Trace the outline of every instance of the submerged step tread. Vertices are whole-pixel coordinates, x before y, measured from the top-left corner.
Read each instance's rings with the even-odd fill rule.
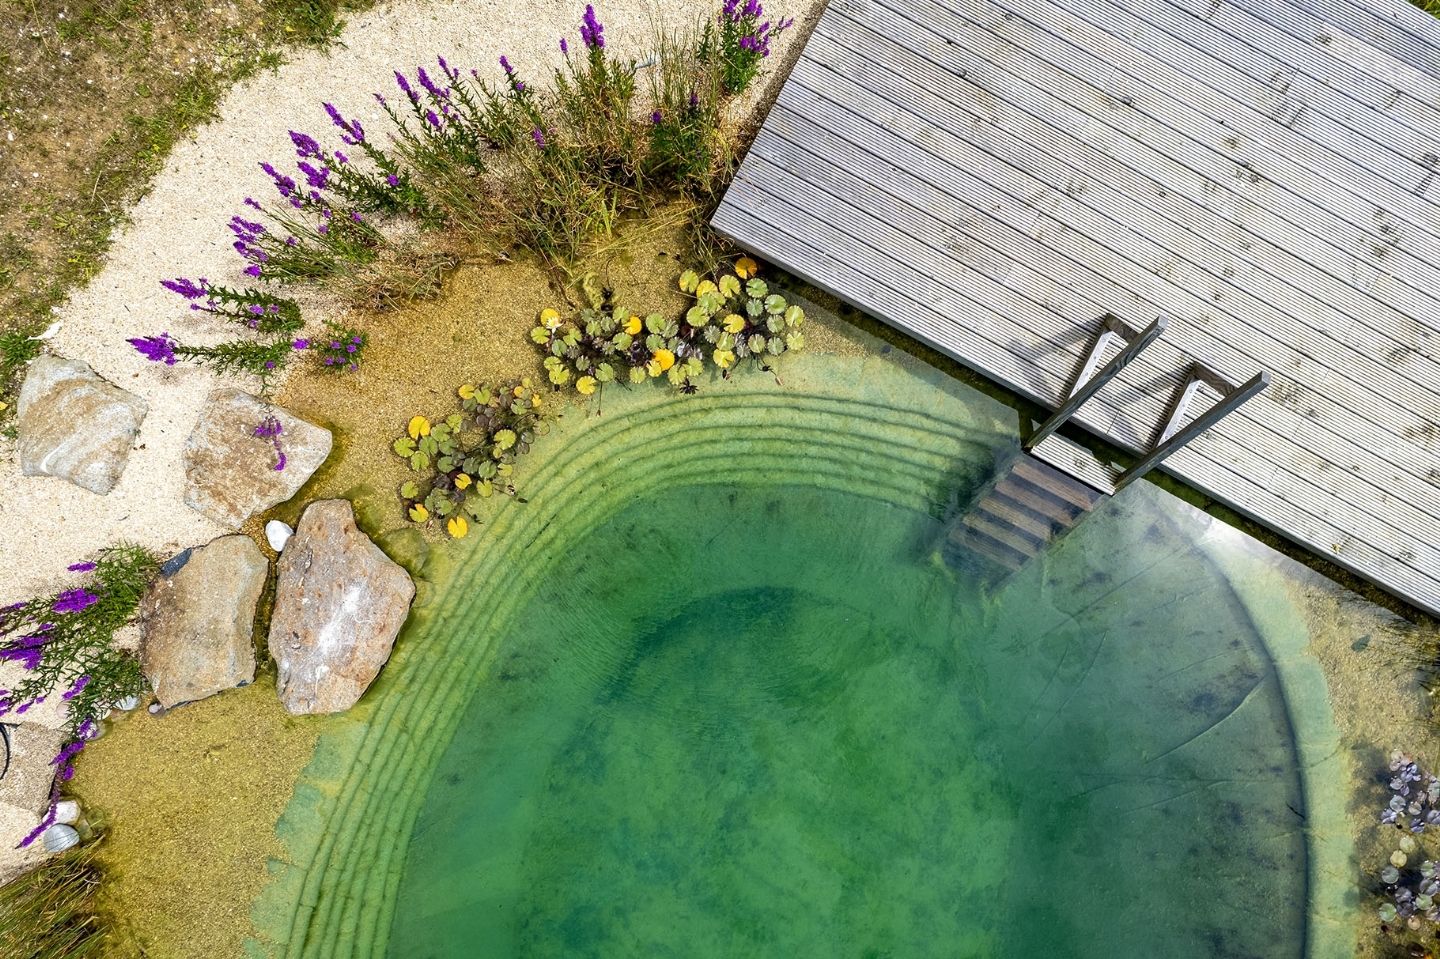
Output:
[[[1027,557],[979,532],[969,528],[957,527],[956,532],[959,536],[952,536],[959,544],[1013,571],[1017,571],[1023,567]]]
[[[1025,484],[1013,477],[1008,476],[995,486],[994,491],[1024,507],[1028,508],[1068,527],[1073,526],[1076,518],[1075,509],[1030,485]]]
[[[1040,544],[1014,527],[982,514],[972,512],[962,520],[963,524],[984,534],[1028,557],[1034,556],[1038,551]]]
[[[1027,455],[1021,455],[1012,465],[1012,474],[1086,511],[1092,510],[1100,494],[1081,482]]]
[[[992,494],[984,499],[976,506],[976,510],[1016,527],[1024,532],[1043,540],[1049,540],[1054,532],[1053,522],[1038,518],[1029,511],[1013,505],[1003,497]]]

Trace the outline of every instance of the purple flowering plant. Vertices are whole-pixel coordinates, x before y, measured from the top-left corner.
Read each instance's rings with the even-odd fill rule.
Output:
[[[759,74],[763,61],[771,54],[770,43],[793,26],[793,19],[766,20],[762,3],[756,0],[725,0],[724,5],[712,24],[708,24],[701,45],[701,56],[716,65],[724,94],[731,96],[742,94]]]
[[[352,372],[359,369],[368,339],[366,334],[356,329],[328,320],[322,334],[306,342],[308,348],[316,354],[319,368],[327,372]]]
[[[244,203],[270,221],[269,225],[237,215],[231,218],[230,228],[235,237],[233,248],[248,264],[243,271],[252,278],[281,283],[299,280],[321,280],[347,272],[349,265],[373,262],[385,238],[336,188],[342,181],[325,161],[317,164],[301,158],[296,165],[304,180],[303,185],[265,161],[259,165],[270,177],[282,202],[267,206],[250,197]],[[298,152],[315,157],[307,152],[313,140],[300,134]]]
[[[144,681],[138,661],[132,653],[114,648],[112,641],[115,631],[133,620],[144,592],[160,568],[156,558],[139,546],[123,545],[103,549],[94,560],[71,565],[70,574],[84,579],[57,592],[0,608],[0,659],[21,666],[21,677],[7,689],[0,689],[0,717],[21,716],[57,694],[64,707],[69,738],[50,764],[55,767],[56,779],[51,814],[20,845],[29,845],[53,820],[53,801],[59,796],[59,784],[72,778],[76,756],[115,703],[144,691]]]

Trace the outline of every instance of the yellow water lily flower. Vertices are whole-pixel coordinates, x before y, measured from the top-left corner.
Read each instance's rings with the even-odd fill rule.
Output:
[[[463,490],[470,486],[472,482],[472,478],[468,474],[460,473],[455,477],[455,485],[458,489]]]
[[[667,371],[675,364],[675,356],[673,352],[663,348],[656,351],[653,356],[654,360],[659,363],[662,372]]]
[[[722,369],[728,369],[735,363],[735,355],[732,350],[724,349],[716,349],[712,355],[713,361]]]
[[[632,315],[623,327],[624,332],[632,336],[638,335],[641,331],[643,327],[641,319],[637,316]]]
[[[594,393],[597,386],[597,382],[595,378],[587,375],[579,378],[576,383],[576,388],[578,392],[584,395],[589,395]]]
[[[416,415],[408,424],[408,434],[412,439],[417,440],[423,436],[428,436],[431,431],[431,424],[425,417]]]
[[[728,333],[735,334],[741,333],[744,329],[747,321],[740,315],[732,313],[726,316],[723,322],[724,328]]]
[[[758,265],[754,260],[747,256],[740,258],[735,265],[736,274],[742,279],[747,279],[758,272]]]
[[[561,325],[561,320],[558,311],[552,308],[547,308],[541,312],[540,319],[543,326],[548,330],[553,331]]]
[[[698,285],[695,292],[697,297],[702,296],[707,293],[716,292],[718,288],[715,283],[709,280],[705,280]]]
[[[447,530],[452,537],[457,539],[462,538],[468,534],[468,523],[462,516],[456,516],[447,521]]]
[[[429,517],[429,512],[423,504],[415,504],[409,511],[409,515],[410,519],[416,522],[425,522]]]

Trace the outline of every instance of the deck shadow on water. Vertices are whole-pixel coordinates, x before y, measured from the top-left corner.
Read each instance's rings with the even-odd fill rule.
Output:
[[[434,773],[410,839],[389,939],[390,956],[846,956],[1299,957],[1305,954],[1306,853],[1301,778],[1285,702],[1263,643],[1229,584],[1194,545],[1197,533],[1151,489],[1134,487],[1016,576],[989,590],[951,573],[932,550],[944,529],[926,512],[873,498],[794,485],[700,485],[676,486],[626,508],[566,547],[499,642]]]

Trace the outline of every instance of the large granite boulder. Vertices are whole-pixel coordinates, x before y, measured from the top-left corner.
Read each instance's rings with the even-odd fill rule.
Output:
[[[324,500],[308,506],[278,562],[278,578],[268,646],[278,665],[278,692],[281,702],[292,713],[327,713],[346,710],[359,699],[389,657],[395,639],[408,614],[415,587],[409,575],[357,529],[351,504],[345,500]]]
[[[144,673],[161,704],[166,708],[196,700],[254,681],[256,661],[252,632],[256,607],[265,583],[269,563],[253,540],[240,534],[217,538],[206,545],[190,551],[183,564],[168,563],[142,600],[140,659]]]
[[[186,474],[185,503],[223,526],[238,528],[247,518],[291,498],[327,458],[333,445],[330,431],[302,420],[285,410],[233,387],[212,391],[184,448],[183,461]],[[278,437],[257,435],[257,427],[272,417],[282,426]],[[277,469],[276,439],[284,456],[283,469]]]
[[[117,484],[141,424],[149,409],[145,400],[102,379],[83,361],[42,355],[31,363],[21,390],[17,408],[18,452],[24,476],[56,476],[102,496]]]
[[[67,733],[61,729],[54,729],[34,723],[7,724],[0,733],[6,736],[9,744],[9,761],[0,780],[0,802],[24,809],[37,815],[43,815],[48,809],[57,766],[52,761],[68,740]]]

